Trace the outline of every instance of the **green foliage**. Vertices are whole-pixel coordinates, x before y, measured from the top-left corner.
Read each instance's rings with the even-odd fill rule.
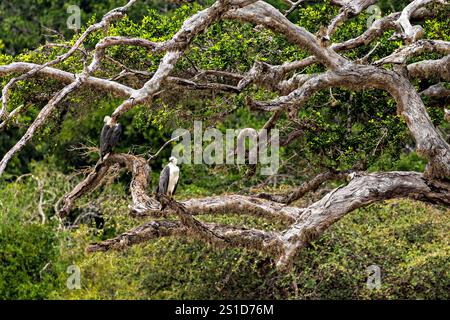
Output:
[[[188,299],[449,299],[449,286],[448,261],[450,257],[448,242],[449,210],[408,201],[391,201],[355,211],[331,227],[321,239],[304,248],[296,259],[293,271],[286,274],[277,272],[271,259],[263,254],[241,249],[217,249],[198,241],[172,238],[153,240],[120,252],[99,253],[87,255],[84,250],[89,243],[111,237],[143,222],[129,217],[126,186],[121,184],[108,185],[80,201],[78,207],[82,208],[89,203],[98,205],[105,218],[105,229],[96,230],[90,222],[70,231],[58,231],[57,221],[52,219],[50,201],[53,191],[58,198],[77,181],[66,181],[63,175],[49,172],[39,165],[33,169],[36,177],[45,179],[47,193],[44,197],[44,209],[51,222],[41,226],[36,210],[39,199],[35,180],[28,178],[9,184],[0,184],[0,299]],[[276,230],[282,227],[260,218],[231,215],[221,216],[200,216],[200,220],[272,230]],[[81,290],[70,290],[66,287],[67,267],[73,264],[81,269]],[[382,286],[377,290],[368,290],[366,268],[374,264],[381,268]],[[197,196],[189,190],[189,196]]]
[[[377,90],[356,92],[335,89],[317,93],[306,104],[299,114],[300,121],[307,124],[302,137],[283,151],[283,155],[303,165],[314,164],[319,172],[324,167],[367,169],[380,166],[380,163],[397,162],[402,155],[406,160],[405,147],[412,144],[405,123],[396,113],[396,103],[387,93]],[[120,120],[126,129],[118,150],[142,153],[157,149],[170,136],[173,129],[181,127],[191,128],[193,120],[202,120],[207,125],[221,128],[260,127],[269,115],[259,115],[246,110],[245,98],[249,96],[256,100],[269,100],[277,96],[273,93],[251,87],[235,97],[227,97],[220,93],[202,92],[173,92],[163,93],[149,105],[140,106]],[[213,25],[195,39],[187,53],[176,66],[176,75],[189,78],[193,68],[208,70],[213,69],[244,73],[258,60],[275,65],[308,57],[308,52],[288,42],[284,37],[267,30],[255,30],[254,26],[231,21],[221,21]],[[86,90],[68,98],[54,115],[52,121],[34,140],[34,146],[27,146],[25,151],[13,159],[7,169],[9,174],[26,173],[31,159],[41,159],[52,153],[61,169],[66,170],[91,164],[95,157],[82,158],[79,153],[67,151],[78,145],[96,146],[104,115],[111,113],[121,101],[104,93]],[[203,7],[204,2],[197,2],[171,10],[155,3],[143,12],[140,4],[130,12],[130,16],[110,26],[108,35],[136,36],[155,41],[166,41],[179,29],[183,21]],[[9,106],[10,110],[24,103],[27,111],[17,119],[18,127],[11,126],[0,139],[0,152],[7,151],[23,133],[53,92],[62,87],[54,81],[35,80],[19,83],[11,93]],[[108,47],[107,55],[131,68],[151,72],[157,69],[162,55],[154,55],[141,48],[129,46]],[[300,7],[289,19],[315,33],[336,15],[338,8],[326,1]],[[0,55],[0,63],[5,64],[15,60],[41,63],[65,52],[66,48],[56,47],[23,53],[13,58],[7,55]],[[365,12],[343,24],[337,31],[332,40],[343,41],[361,34],[366,28],[368,13]],[[427,37],[445,39],[450,33],[445,17],[448,12],[437,5],[438,18],[425,21],[424,26]],[[393,32],[387,32],[380,38],[380,44],[370,59],[375,60],[392,52],[403,44],[399,41],[388,41]],[[81,6],[85,12],[98,12],[97,16],[83,19],[92,23],[119,1],[110,1]],[[448,132],[448,125],[443,123],[442,108],[427,100],[427,107],[435,125]],[[117,75],[122,69],[108,59],[96,75],[108,78]],[[58,67],[71,72],[80,72],[82,67],[78,53]],[[349,59],[355,59],[368,53],[375,44],[370,44],[345,53]],[[100,31],[88,37],[85,46],[92,49],[106,32]],[[397,3],[381,2],[383,15],[398,7]],[[287,136],[292,131],[292,124],[281,122],[282,136]],[[143,84],[144,79],[124,79],[126,84],[135,87]],[[307,73],[322,72],[324,67],[314,65],[305,69]],[[431,83],[417,83],[418,88],[426,88]],[[274,0],[273,5],[282,6],[282,2]],[[11,78],[2,79],[3,85]],[[229,114],[225,119],[221,114]]]
[[[78,182],[81,177],[63,175],[94,163],[98,156],[93,154],[84,155],[73,147],[97,145],[103,117],[115,109],[122,100],[89,88],[72,95],[63,102],[47,124],[9,165],[7,175],[0,180],[0,299],[54,298],[59,299],[240,298],[367,299],[394,298],[449,299],[448,246],[449,211],[408,201],[389,202],[358,210],[333,226],[324,237],[302,251],[291,274],[280,274],[275,271],[272,261],[264,255],[239,249],[216,250],[200,242],[180,239],[160,239],[120,252],[85,255],[86,244],[112,237],[143,222],[128,216],[130,175],[120,173],[112,182],[79,201],[70,219],[74,220],[87,206],[94,205],[103,215],[106,227],[97,231],[92,220],[71,231],[60,231],[52,205]],[[413,145],[404,121],[397,113],[395,101],[386,93],[379,90],[351,91],[334,89],[316,93],[297,114],[304,134],[291,145],[282,149],[282,158],[296,164],[290,171],[298,184],[326,167],[338,169],[397,170],[423,171],[427,161],[409,150]],[[267,100],[277,97],[276,93],[251,87],[232,97],[216,92],[164,92],[150,103],[138,106],[119,120],[126,129],[116,151],[139,154],[154,153],[170,137],[173,129],[181,127],[191,129],[194,120],[204,120],[204,127],[213,126],[221,130],[249,127],[260,128],[271,115],[249,112],[244,99]],[[213,69],[244,73],[257,61],[275,64],[303,59],[310,54],[290,43],[284,37],[267,30],[256,30],[253,25],[221,20],[197,37],[176,67],[175,75],[190,78],[195,69]],[[18,61],[42,63],[67,51],[61,47],[41,47],[31,52],[46,39],[72,45],[78,37],[66,29],[66,3],[59,0],[39,0],[13,4],[4,0],[0,5],[0,65]],[[175,8],[164,1],[140,1],[126,18],[110,26],[108,33],[103,30],[89,36],[85,48],[93,49],[98,40],[107,35],[137,36],[154,41],[166,41],[179,29],[183,21],[212,1],[201,1]],[[228,166],[182,165],[182,178],[177,197],[181,199],[238,191],[262,181],[267,177],[245,178],[246,167]],[[4,154],[23,134],[49,99],[62,85],[46,78],[17,83],[10,95],[8,110],[24,105],[25,111],[0,136],[0,154]],[[291,21],[315,33],[328,24],[339,10],[327,1],[320,1],[296,10],[290,17]],[[133,69],[152,72],[156,70],[162,56],[150,54],[141,48],[120,46],[107,49],[107,55]],[[81,6],[84,28],[115,6],[125,4],[122,0],[74,1]],[[231,214],[224,216],[200,216],[202,220],[273,230],[283,227],[269,221]],[[448,10],[438,6],[438,17],[423,22],[426,38],[450,40]],[[367,28],[367,12],[342,24],[333,37],[334,42],[343,41],[359,35]],[[375,60],[387,55],[403,45],[402,41],[390,41],[391,31],[384,34],[370,59]],[[373,291],[365,287],[365,267],[378,264],[382,270],[382,289]],[[427,109],[434,124],[447,135],[450,128],[444,121],[442,106],[425,99]],[[67,266],[77,264],[82,269],[82,290],[66,289]],[[38,212],[39,194],[36,181],[28,176],[16,182],[16,177],[29,172],[45,182],[42,206],[48,222],[41,226]],[[77,53],[56,67],[74,73],[82,71],[81,54]],[[117,64],[107,59],[95,76],[109,78],[116,76],[122,70]],[[168,147],[151,165],[153,185],[170,152]],[[399,9],[408,1],[387,1],[379,1],[384,15]],[[345,53],[346,57],[353,60],[363,56],[375,47],[373,43]],[[296,128],[283,115],[280,121],[281,133],[284,138]],[[64,33],[66,40],[59,37],[43,37],[43,25]],[[122,82],[133,87],[140,87],[146,79],[126,79]],[[433,84],[432,80],[414,83],[420,91]],[[306,73],[322,72],[324,67],[315,65],[304,69]],[[278,7],[284,7],[284,1],[268,1]],[[11,79],[11,75],[0,79],[2,87]],[[416,59],[438,58],[438,55],[424,55]]]
[[[81,10],[81,21],[84,26],[94,17],[100,18],[111,9],[122,6],[127,2],[124,0],[100,0],[94,1],[78,0],[74,0],[69,3],[62,0],[23,0],[18,2],[4,1],[0,4],[0,53],[3,49],[6,53],[16,54],[28,49],[34,49],[45,41],[56,41],[61,40],[61,37],[70,37],[74,35],[74,31],[67,29],[67,20],[72,13],[67,12],[68,7],[72,5],[77,5]],[[178,6],[162,0],[143,0],[136,3],[129,12],[131,19],[139,19],[146,14],[149,9],[157,9],[161,12],[166,12]],[[206,1],[198,1],[203,4]]]
[[[52,221],[44,225],[40,224],[40,217],[37,211],[40,196],[36,192],[37,186],[36,182],[25,176],[21,181],[13,184],[0,183],[0,299],[43,299],[48,297],[51,291],[60,286],[55,277],[55,262],[58,258],[58,240],[56,226]],[[50,183],[58,182],[58,177],[53,176]]]
[[[445,243],[448,220],[442,213],[428,207],[401,201],[384,206],[376,206],[353,213],[326,233],[325,237],[303,251],[296,260],[295,270],[290,274],[280,274],[275,271],[271,260],[259,254],[237,249],[216,250],[196,241],[165,239],[153,241],[143,246],[135,247],[123,253],[96,254],[83,261],[83,269],[88,278],[82,290],[68,292],[70,298],[90,298],[113,299],[129,298],[172,299],[251,299],[274,298],[331,299],[361,299],[448,298],[448,265],[449,251]],[[367,289],[365,268],[374,263],[382,268],[382,288],[374,291]]]
[[[54,230],[49,226],[42,226],[36,223],[28,224],[17,224],[17,221],[10,219],[2,219],[0,227],[0,299],[42,299],[47,298],[49,294],[57,285],[55,278],[55,274],[47,272],[45,268],[50,262],[56,258],[58,253]]]

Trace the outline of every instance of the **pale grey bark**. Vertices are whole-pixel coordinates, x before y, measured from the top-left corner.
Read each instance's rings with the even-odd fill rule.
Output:
[[[422,79],[429,79],[450,81],[450,54],[445,57],[440,59],[434,60],[426,60],[414,63],[407,66],[408,76],[413,79],[417,78]]]
[[[350,17],[360,14],[361,12],[377,2],[379,0],[351,0],[353,1],[348,1],[344,4],[339,13],[331,22],[328,27],[325,36],[328,41],[336,29]]]
[[[133,203],[130,207],[135,215],[143,217],[158,217],[164,214],[176,214],[180,221],[175,222],[165,221],[152,221],[115,238],[91,246],[87,249],[92,252],[119,249],[163,236],[188,236],[200,239],[214,245],[250,248],[262,251],[276,258],[278,267],[282,269],[288,267],[299,250],[318,237],[330,226],[351,211],[378,201],[397,198],[407,198],[446,206],[450,206],[450,183],[427,179],[423,174],[414,172],[393,172],[366,174],[362,173],[333,173],[325,174],[302,186],[291,195],[280,197],[281,202],[291,202],[303,196],[305,192],[313,190],[328,179],[346,179],[349,183],[333,190],[320,200],[305,208],[293,207],[271,200],[251,196],[227,195],[190,200],[179,202],[164,199],[168,204],[168,210],[160,212],[158,202],[148,195],[148,184],[150,172],[145,159],[130,155],[112,154],[106,161],[98,163],[89,175],[74,190],[64,197],[60,211],[60,216],[65,216],[74,204],[75,200],[97,187],[110,168],[117,163],[131,172],[133,177],[130,187]],[[205,214],[229,214],[252,215],[289,225],[284,231],[270,232],[262,230],[239,228],[203,223],[193,216]]]
[[[420,93],[422,96],[426,96],[432,99],[437,99],[446,98],[450,97],[450,90],[445,87],[443,83],[438,83],[438,84],[431,86],[425,90]]]
[[[434,2],[442,4],[448,4],[446,0],[415,0],[405,7],[396,23],[398,26],[404,38],[408,43],[412,43],[423,38],[423,29],[420,25],[412,26],[410,21],[413,14],[415,12],[420,8]]]
[[[42,65],[36,65],[26,73],[17,78],[11,79],[6,86],[2,89],[2,106],[0,110],[0,120],[5,117],[5,113],[7,112],[7,106],[8,92],[16,82],[21,81],[33,76],[38,73],[43,69],[62,62],[66,60],[74,54],[80,47],[89,35],[96,31],[106,27],[112,22],[123,17],[128,9],[138,0],[130,0],[125,6],[113,9],[104,16],[101,21],[88,27],[70,49],[67,53],[57,57],[57,58]],[[0,176],[2,172],[0,169]]]
[[[355,174],[331,172],[321,175],[299,187],[289,195],[261,195],[257,196],[227,195],[178,202],[167,199],[168,207],[166,212],[160,212],[160,204],[149,192],[150,168],[145,159],[129,154],[112,154],[104,161],[99,161],[88,176],[63,198],[59,214],[63,216],[67,215],[78,199],[100,185],[112,167],[117,165],[131,172],[133,178],[130,187],[132,202],[129,209],[135,216],[148,217],[174,213],[179,221],[152,221],[113,239],[89,247],[88,251],[102,251],[121,248],[162,236],[186,236],[195,237],[218,246],[236,246],[260,250],[274,256],[280,269],[288,266],[300,249],[319,236],[331,225],[349,212],[377,201],[395,198],[408,198],[448,206],[450,205],[450,146],[432,122],[420,97],[410,79],[437,78],[448,81],[450,72],[450,44],[440,40],[420,40],[423,35],[419,26],[412,26],[411,19],[430,15],[425,6],[432,2],[446,4],[443,0],[414,0],[401,12],[391,14],[376,21],[360,36],[341,43],[329,44],[307,30],[289,21],[286,16],[305,1],[286,1],[292,8],[284,14],[264,1],[250,0],[218,0],[210,7],[197,13],[185,21],[179,31],[169,40],[156,43],[140,38],[106,37],[99,41],[94,51],[89,53],[93,60],[78,75],[56,69],[54,65],[65,60],[78,50],[89,34],[122,17],[124,13],[135,1],[108,13],[99,23],[92,25],[66,53],[54,60],[41,65],[19,62],[0,67],[0,76],[22,74],[3,87],[0,129],[24,109],[19,107],[7,114],[7,94],[16,81],[36,76],[49,77],[67,85],[50,100],[14,147],[6,153],[0,163],[0,176],[12,157],[24,147],[43,126],[61,101],[81,87],[89,86],[115,95],[125,100],[113,112],[112,117],[115,121],[139,104],[148,103],[162,90],[177,88],[200,90],[217,90],[234,94],[242,91],[252,85],[279,93],[279,97],[269,102],[253,101],[248,97],[248,103],[253,109],[274,112],[265,127],[273,128],[283,112],[288,112],[288,119],[318,91],[335,87],[351,90],[381,89],[390,93],[398,104],[398,114],[402,115],[417,146],[417,152],[427,158],[428,164],[425,174],[410,172],[363,173]],[[173,75],[175,66],[197,36],[211,25],[222,19],[235,20],[261,26],[284,36],[290,42],[312,55],[304,60],[289,62],[276,66],[258,61],[244,74],[218,70],[201,70],[191,79],[184,79]],[[151,74],[121,66],[126,72],[111,80],[92,77],[93,73],[102,67],[102,61],[107,58],[105,49],[112,46],[137,46],[145,48],[151,53],[165,53],[156,73]],[[225,214],[229,213],[253,215],[288,225],[285,230],[278,232],[237,228],[204,223],[193,217],[203,214]],[[369,54],[352,62],[340,53],[371,43],[382,36],[388,29],[395,29],[409,44],[370,65]],[[332,0],[333,4],[341,6],[340,14],[332,21],[324,37],[329,37],[344,20],[361,12],[376,1],[370,0]],[[331,179],[349,181],[308,207],[303,208],[287,205]],[[135,90],[116,81],[127,74],[138,74],[146,77],[146,82]],[[407,65],[409,59],[425,52],[435,52],[446,56],[438,60],[422,61]],[[320,64],[327,68],[325,72],[317,74],[302,74],[300,70],[313,64]],[[429,96],[442,96],[446,91],[441,88],[432,87],[421,94]],[[211,77],[232,79],[233,85],[208,81]],[[383,67],[394,63],[394,70]],[[445,108],[446,120],[450,113]]]

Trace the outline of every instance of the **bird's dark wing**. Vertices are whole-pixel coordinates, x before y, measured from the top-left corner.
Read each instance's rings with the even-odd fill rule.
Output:
[[[108,153],[110,152],[109,147],[109,143],[111,132],[112,131],[110,126],[106,124],[103,127],[100,138],[100,153],[102,157]]]
[[[158,188],[158,192],[164,194],[168,193],[167,192],[170,175],[170,168],[169,166],[165,166],[163,170],[161,171]]]
[[[113,127],[110,139],[110,143],[111,149],[115,147],[119,140],[122,133],[122,126],[119,124],[118,124]]]

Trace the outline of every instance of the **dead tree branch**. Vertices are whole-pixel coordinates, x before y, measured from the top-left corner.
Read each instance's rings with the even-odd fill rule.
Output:
[[[244,196],[227,195],[200,199],[192,199],[181,203],[165,199],[169,205],[168,213],[172,213],[179,217],[179,221],[151,221],[120,236],[89,247],[88,252],[120,249],[152,239],[167,236],[184,236],[200,239],[213,245],[252,248],[274,256],[279,268],[287,268],[300,249],[318,237],[330,226],[349,212],[372,203],[395,198],[408,198],[433,204],[450,205],[450,183],[428,180],[423,174],[412,172],[388,172],[382,173],[352,175],[348,185],[339,187],[328,194],[320,200],[306,208],[289,207],[273,201]],[[130,187],[133,201],[132,208],[139,208],[141,212],[158,213],[157,201],[146,195],[149,173],[145,159],[123,154],[113,154],[104,162],[100,162],[82,183],[64,198],[60,214],[65,215],[70,210],[74,200],[86,194],[100,183],[102,175],[116,162],[133,173],[133,181]],[[204,214],[229,214],[229,213],[253,215],[290,224],[284,232],[269,232],[261,230],[239,228],[199,222],[194,216]],[[285,195],[285,199],[290,200],[330,179],[346,177],[347,173],[329,173],[318,177],[309,184],[304,185],[291,195]]]
[[[418,92],[410,80],[431,78],[450,81],[450,45],[448,41],[423,39],[423,27],[412,25],[411,21],[432,15],[425,6],[432,3],[447,4],[445,0],[414,0],[401,11],[377,20],[361,35],[343,42],[329,45],[328,39],[345,20],[359,14],[377,1],[371,0],[332,0],[332,4],[341,6],[340,13],[331,22],[322,38],[285,18],[304,1],[285,1],[291,8],[284,14],[265,1],[249,0],[219,0],[187,19],[170,40],[159,42],[153,42],[142,38],[118,36],[101,38],[92,52],[86,51],[83,70],[76,74],[56,69],[55,65],[66,60],[79,50],[89,34],[123,17],[125,12],[136,0],[131,0],[124,6],[108,12],[100,22],[90,26],[64,55],[41,65],[21,62],[0,66],[0,76],[15,75],[2,90],[2,106],[0,110],[0,128],[6,127],[9,121],[25,108],[18,107],[8,114],[7,105],[8,93],[16,82],[39,76],[56,80],[65,86],[52,97],[17,143],[0,160],[0,176],[4,171],[8,163],[34,136],[46,123],[61,101],[81,88],[88,87],[112,94],[123,99],[111,115],[113,123],[137,105],[148,103],[161,92],[169,89],[221,91],[223,95],[240,93],[251,86],[277,93],[278,97],[270,101],[256,101],[247,96],[247,102],[253,110],[273,113],[264,128],[274,128],[284,112],[292,122],[297,111],[317,92],[337,87],[352,90],[380,89],[389,93],[397,104],[397,113],[402,116],[417,147],[417,152],[429,161],[425,173],[407,172],[384,172],[351,175],[347,172],[326,172],[307,182],[288,194],[251,196],[225,195],[177,202],[170,200],[164,214],[160,210],[160,204],[149,192],[151,170],[146,159],[130,154],[111,154],[106,160],[98,162],[85,178],[61,200],[60,217],[67,216],[79,198],[98,188],[111,170],[120,167],[132,173],[130,211],[135,215],[145,217],[174,214],[179,221],[160,220],[149,222],[117,237],[89,247],[90,252],[124,248],[130,245],[165,236],[184,236],[197,238],[217,246],[230,246],[256,249],[273,256],[281,269],[289,266],[300,249],[318,237],[334,223],[353,210],[387,199],[406,198],[446,206],[450,206],[450,146],[432,122]],[[188,50],[195,38],[221,19],[248,23],[265,28],[285,37],[289,42],[311,55],[305,59],[274,65],[258,61],[244,74],[227,70],[200,70],[194,65],[195,73],[191,79],[177,76],[174,68]],[[156,72],[150,73],[131,69],[119,63],[124,72],[111,80],[94,77],[94,72],[102,69],[102,60],[107,59],[106,50],[113,46],[137,46],[145,49],[151,54],[164,54]],[[231,213],[257,216],[288,225],[284,231],[278,232],[239,228],[202,222],[198,216],[204,214],[227,214]],[[364,56],[352,61],[344,56],[343,52],[371,43],[393,28],[407,45],[373,63],[368,58],[377,50],[377,46]],[[305,209],[288,205],[327,181],[345,179],[348,183],[332,191]],[[116,81],[128,74],[140,75],[144,79],[137,90]],[[421,61],[408,65],[408,60],[425,52],[443,55],[442,59]],[[421,92],[422,96],[448,96],[447,89],[435,86]],[[316,63],[326,70],[313,74],[305,74],[303,69]],[[284,143],[288,144],[301,134],[301,129],[292,133]],[[445,108],[445,117],[449,119],[449,112]]]

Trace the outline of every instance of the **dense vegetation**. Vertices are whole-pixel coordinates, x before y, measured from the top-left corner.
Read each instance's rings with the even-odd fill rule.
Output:
[[[39,225],[39,216],[36,211],[39,200],[35,180],[25,179],[1,189],[0,257],[2,262],[0,286],[1,298],[104,299],[217,299],[225,298],[262,299],[272,298],[335,299],[390,299],[395,298],[448,299],[449,276],[448,271],[449,246],[448,239],[449,219],[444,210],[408,201],[392,201],[362,209],[349,215],[330,229],[322,239],[303,251],[296,261],[294,270],[287,274],[276,272],[271,265],[271,260],[260,254],[240,249],[217,250],[197,241],[162,239],[121,252],[85,254],[84,249],[87,243],[128,229],[140,221],[128,218],[126,191],[113,184],[89,197],[79,207],[86,212],[92,209],[92,204],[105,214],[105,228],[99,231],[93,222],[72,230],[57,230],[58,221],[52,220],[45,226]],[[33,169],[37,177],[44,179],[48,202],[44,206],[47,212],[51,212],[51,200],[61,196],[72,183],[48,168],[37,167]],[[369,290],[366,286],[366,267],[373,264],[380,266],[382,273],[382,286],[380,290]],[[248,227],[258,226],[267,229],[278,227],[261,220],[230,215],[222,218],[220,222],[241,223]],[[81,268],[81,290],[70,290],[66,288],[67,267],[74,264]],[[182,191],[181,198],[204,191],[200,190]],[[208,183],[218,183],[217,178]],[[205,216],[206,221],[214,218]]]
[[[73,147],[97,145],[103,117],[116,108],[118,100],[104,93],[87,91],[65,100],[49,125],[10,163],[7,173],[0,181],[0,299],[157,299],[214,298],[363,299],[386,298],[448,299],[450,286],[449,265],[450,257],[448,232],[450,225],[448,209],[407,201],[389,201],[358,210],[337,223],[298,257],[291,274],[278,273],[273,267],[273,261],[264,255],[240,249],[215,249],[194,240],[162,239],[121,252],[87,254],[83,251],[88,243],[108,238],[139,224],[139,220],[128,216],[128,188],[130,177],[123,173],[78,203],[71,222],[80,214],[90,212],[103,215],[102,227],[88,219],[70,228],[61,228],[60,221],[54,214],[54,204],[82,178],[75,171],[95,163],[98,156]],[[282,158],[291,160],[280,169],[284,177],[262,188],[279,191],[308,179],[327,168],[369,170],[408,170],[423,171],[427,161],[409,150],[413,145],[404,122],[397,114],[394,100],[384,92],[369,89],[358,93],[334,89],[316,94],[300,112],[304,133],[294,144],[282,149]],[[191,128],[193,120],[203,120],[205,125],[225,128],[260,127],[267,121],[268,115],[251,113],[245,106],[245,98],[249,95],[261,100],[271,98],[274,94],[250,88],[232,98],[206,92],[164,93],[149,106],[140,106],[120,119],[126,130],[117,150],[139,154],[156,151],[177,127]],[[288,43],[286,39],[269,31],[255,33],[252,25],[226,21],[215,24],[199,37],[177,65],[177,74],[189,74],[192,68],[247,71],[256,60],[274,64],[306,58],[308,54]],[[65,2],[57,0],[23,1],[14,6],[8,2],[0,3],[0,65],[16,61],[43,62],[65,52],[66,48],[43,46],[31,51],[47,40],[63,43],[63,36],[73,43],[78,36],[65,29]],[[160,1],[140,1],[127,18],[109,27],[108,35],[133,35],[156,41],[168,40],[179,28],[184,20],[210,1],[200,1],[181,6]],[[177,199],[247,190],[264,181],[267,177],[255,176],[247,179],[245,167],[182,166],[182,178]],[[27,112],[17,118],[17,124],[0,133],[0,154],[6,152],[22,134],[49,98],[61,85],[53,81],[38,79],[31,82],[20,82],[10,97],[10,109],[25,104]],[[335,16],[338,10],[326,0],[293,12],[290,20],[316,33]],[[136,47],[108,48],[108,56],[136,70],[155,71],[161,58]],[[450,41],[449,11],[440,7],[438,17],[424,22],[426,38]],[[83,12],[82,19],[86,26],[123,1],[107,0],[103,1],[78,1]],[[344,23],[334,36],[336,41],[352,38],[365,31],[368,12]],[[269,221],[231,215],[224,217],[203,216],[201,220],[224,222],[268,229],[280,228]],[[425,102],[434,123],[448,137],[450,126],[444,121],[442,106],[430,100]],[[373,264],[380,266],[382,273],[382,288],[370,291],[366,286],[366,267]],[[400,41],[387,41],[393,33],[385,33],[371,59],[381,58],[402,45]],[[70,290],[66,288],[67,268],[70,264],[81,267],[81,290]],[[78,59],[72,58],[58,66],[67,71],[78,72],[83,68]],[[398,9],[407,1],[381,1],[383,15]],[[153,181],[169,154],[168,148],[152,163]],[[118,66],[112,60],[104,63],[104,74],[117,75]],[[370,45],[345,53],[351,59],[372,50]],[[286,118],[280,122],[281,134],[287,135],[292,128]],[[93,46],[105,33],[99,32],[89,37],[86,46]],[[48,219],[46,224],[40,224],[39,206]],[[44,26],[60,32],[47,38]],[[130,85],[141,83],[143,79],[134,78],[124,80]],[[308,66],[308,73],[321,71],[322,66]],[[416,87],[425,89],[429,84],[417,80]],[[267,1],[283,8],[283,1]],[[314,194],[304,202],[310,202],[319,195]],[[0,78],[3,86],[11,78]]]

